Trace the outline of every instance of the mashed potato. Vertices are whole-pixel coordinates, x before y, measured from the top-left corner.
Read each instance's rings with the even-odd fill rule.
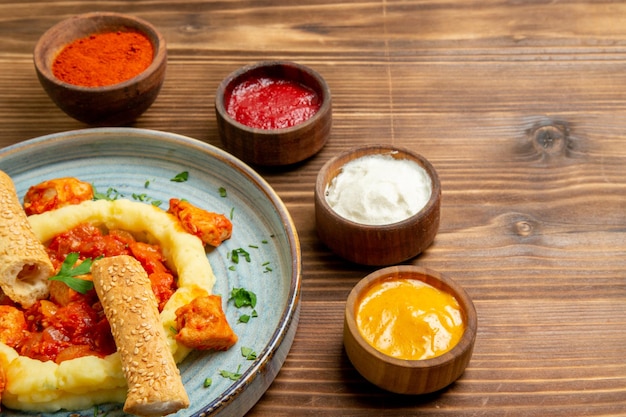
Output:
[[[121,199],[113,201],[87,201],[29,217],[29,221],[37,237],[45,243],[57,235],[86,222],[112,229],[116,228],[130,231],[139,240],[160,245],[169,267],[178,275],[178,288],[165,306],[161,314],[161,321],[168,337],[168,343],[177,363],[182,361],[190,351],[188,347],[178,344],[171,329],[176,327],[175,311],[198,297],[211,294],[215,278],[200,239],[185,232],[174,217],[159,208],[146,204]],[[0,342],[0,361],[7,373],[7,384],[1,400],[6,407],[27,411],[52,412],[61,409],[74,410],[88,408],[98,403],[111,402],[125,402],[127,386],[122,370],[119,355],[115,353],[103,358],[92,356],[73,359],[57,364],[50,361],[44,362],[19,355],[14,349]]]

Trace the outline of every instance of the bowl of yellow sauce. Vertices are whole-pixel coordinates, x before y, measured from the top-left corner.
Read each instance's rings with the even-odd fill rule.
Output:
[[[346,302],[344,325],[344,344],[347,356],[360,374],[370,382],[388,391],[403,394],[424,394],[441,390],[459,379],[469,363],[473,350],[477,327],[477,314],[471,298],[459,284],[444,275],[430,269],[409,265],[383,268],[363,278],[352,290]]]

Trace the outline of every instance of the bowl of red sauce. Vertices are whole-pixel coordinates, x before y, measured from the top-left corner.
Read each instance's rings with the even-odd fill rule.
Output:
[[[459,284],[450,278],[436,271],[412,265],[385,267],[368,275],[355,285],[347,298],[344,317],[344,347],[349,360],[362,376],[375,385],[390,392],[413,395],[426,394],[441,390],[458,380],[464,372],[471,358],[477,331],[477,314],[471,298]]]
[[[165,39],[154,26],[145,20],[129,15],[107,12],[94,12],[74,16],[58,23],[46,31],[39,39],[34,50],[34,64],[39,81],[48,95],[56,105],[68,115],[83,123],[101,126],[120,126],[132,123],[152,105],[160,92],[165,76],[167,55]]]
[[[329,87],[323,78],[311,68],[294,62],[284,61],[264,61],[238,69],[227,76],[220,84],[216,92],[215,107],[218,129],[223,146],[229,152],[246,162],[257,165],[272,166],[289,165],[300,162],[314,155],[324,147],[330,135],[332,120],[332,101]]]

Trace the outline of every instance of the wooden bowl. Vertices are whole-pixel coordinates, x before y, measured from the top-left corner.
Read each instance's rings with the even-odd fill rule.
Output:
[[[352,149],[340,154],[327,162],[318,173],[314,195],[316,228],[319,238],[336,254],[352,262],[359,264],[380,266],[396,264],[414,257],[424,251],[433,241],[439,228],[440,216],[441,185],[436,171],[427,159],[411,150],[390,145],[370,145]],[[327,187],[335,177],[341,173],[345,164],[358,158],[377,154],[390,155],[396,159],[406,159],[414,161],[426,171],[432,182],[430,199],[420,211],[404,220],[392,224],[372,225],[355,222],[340,215],[331,207],[326,198]]]
[[[54,103],[68,115],[84,123],[103,126],[108,125],[112,126],[129,124],[142,114],[152,105],[159,93],[165,77],[167,57],[165,40],[155,27],[142,19],[117,13],[97,12],[75,16],[58,23],[43,34],[36,45],[34,52],[34,62],[37,75],[42,86]],[[143,33],[153,45],[154,55],[151,65],[140,74],[126,81],[101,87],[88,87],[75,85],[62,81],[53,75],[52,66],[55,58],[64,47],[75,40],[86,37],[92,34],[118,31],[133,31]]]
[[[332,102],[329,87],[323,78],[311,68],[293,62],[281,61],[264,61],[235,70],[221,82],[217,90],[215,102],[215,109],[219,134],[223,145],[226,150],[246,162],[257,165],[268,166],[279,166],[288,165],[303,161],[320,151],[326,143],[330,135],[332,120]],[[296,82],[313,90],[321,101],[321,106],[315,114],[306,120],[291,127],[266,129],[251,127],[240,122],[230,115],[227,110],[228,102],[234,89],[247,79],[267,77]]]
[[[477,314],[472,301],[464,289],[451,279],[435,271],[415,266],[390,266],[376,271],[362,279],[352,290],[348,297],[345,309],[344,330],[344,345],[346,353],[353,365],[364,378],[381,388],[395,393],[416,395],[434,392],[442,389],[454,382],[462,375],[471,358],[477,330]],[[466,327],[458,343],[449,351],[439,356],[421,360],[404,360],[389,356],[375,349],[362,337],[355,320],[355,312],[364,291],[382,280],[400,277],[422,281],[455,297],[461,308],[463,319]]]

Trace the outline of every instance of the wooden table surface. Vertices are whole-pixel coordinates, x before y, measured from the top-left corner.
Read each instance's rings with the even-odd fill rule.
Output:
[[[320,153],[298,166],[281,169],[258,169],[285,202],[295,222],[301,240],[303,269],[302,308],[299,326],[290,354],[276,380],[248,415],[354,416],[403,415],[438,416],[585,416],[626,415],[626,29],[626,4],[618,1],[371,0],[153,1],[33,1],[0,3],[0,147],[43,135],[88,127],[69,118],[52,104],[38,83],[32,64],[32,50],[39,36],[51,25],[72,15],[97,10],[125,12],[147,19],[162,31],[168,43],[169,62],[166,82],[155,104],[132,126],[180,133],[220,147],[213,107],[215,90],[222,78],[242,65],[266,59],[289,59],[315,68],[327,80],[333,95],[334,123],[330,141]],[[374,388],[353,369],[342,348],[343,306],[352,285],[375,268],[352,265],[335,256],[316,238],[312,189],[320,166],[340,151],[367,143],[389,143],[414,149],[430,160],[439,173],[443,192],[440,230],[431,248],[408,263],[434,268],[460,282],[473,299],[480,319],[473,360],[460,380],[442,392],[422,397],[399,397]]]

